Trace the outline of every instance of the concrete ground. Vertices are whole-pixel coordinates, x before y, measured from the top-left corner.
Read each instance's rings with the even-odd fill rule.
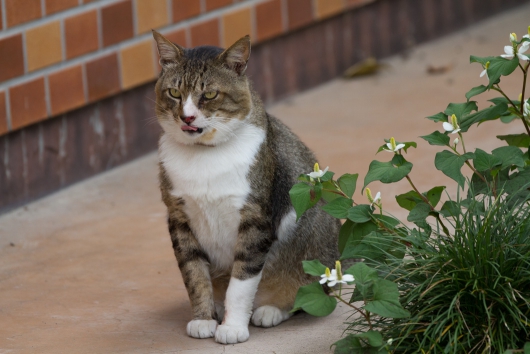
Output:
[[[251,327],[249,342],[236,345],[220,345],[209,339],[200,340],[187,337],[184,329],[191,316],[186,293],[173,254],[166,226],[165,211],[157,187],[157,159],[155,153],[0,216],[0,353],[317,353],[327,353],[332,343],[340,338],[350,312],[341,306],[328,318],[315,318],[301,313],[277,327],[268,329]],[[360,185],[372,159],[386,161],[391,157],[384,152],[374,155],[384,138],[394,137],[399,141],[417,141],[419,148],[409,150],[407,157],[415,165],[411,176],[421,191],[437,185],[448,185],[451,194],[456,194],[455,183],[433,168],[434,153],[441,150],[428,144],[418,137],[443,128],[437,124],[423,118],[444,110],[448,102],[465,102],[465,92],[487,80],[478,76],[482,70],[479,64],[469,65],[469,54],[481,56],[502,54],[511,31],[523,35],[530,24],[530,3],[447,37],[418,47],[405,54],[384,60],[388,67],[378,75],[352,80],[337,79],[310,91],[292,97],[269,108],[269,112],[281,118],[316,152],[322,167],[328,166],[337,173],[360,173]],[[494,135],[522,131],[523,125],[517,122],[509,125],[491,122],[470,130],[465,136],[468,151],[478,147],[488,151],[499,145]],[[393,213],[403,215],[393,201],[395,194],[407,192],[411,188],[403,181],[392,185],[372,185],[372,191],[382,190],[384,207]],[[520,81],[503,79],[502,86],[515,99],[521,90]],[[439,74],[428,74],[428,66],[447,70]],[[358,202],[364,202],[364,197],[357,193]]]

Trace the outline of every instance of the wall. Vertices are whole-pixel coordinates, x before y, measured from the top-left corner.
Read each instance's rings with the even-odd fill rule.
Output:
[[[368,56],[384,57],[463,27],[497,12],[526,1],[520,0],[269,0],[196,0],[1,0],[0,65],[0,211],[11,208],[132,159],[154,149],[159,132],[153,109],[153,83],[158,72],[157,57],[149,29],[156,28],[175,42],[189,46],[208,44],[225,46],[249,32],[255,41],[247,72],[266,104],[334,78],[349,66]]]

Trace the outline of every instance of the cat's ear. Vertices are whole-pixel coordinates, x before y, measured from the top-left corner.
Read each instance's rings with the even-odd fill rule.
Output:
[[[250,37],[247,35],[237,41],[231,46],[219,55],[219,59],[229,68],[235,71],[238,75],[242,75],[246,69],[251,50]]]
[[[184,49],[178,45],[171,42],[155,30],[152,30],[153,36],[157,44],[158,51],[160,59],[159,61],[161,66],[164,67],[169,65],[174,64],[182,57],[184,53]]]

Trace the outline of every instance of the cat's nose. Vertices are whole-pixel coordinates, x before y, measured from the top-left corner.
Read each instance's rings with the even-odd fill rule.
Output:
[[[181,120],[183,121],[187,124],[189,124],[193,122],[196,118],[195,116],[181,116]]]

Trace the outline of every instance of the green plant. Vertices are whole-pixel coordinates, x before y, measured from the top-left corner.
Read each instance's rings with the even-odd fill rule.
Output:
[[[489,84],[475,87],[466,93],[466,102],[449,104],[445,111],[426,118],[440,124],[443,129],[421,137],[432,145],[445,147],[434,157],[435,167],[457,183],[458,198],[440,203],[446,186],[435,186],[421,193],[409,176],[414,165],[402,154],[412,147],[416,148],[416,142],[396,142],[394,138],[389,139],[377,150],[392,152],[390,161],[372,161],[363,185],[369,204],[360,204],[353,200],[358,174],[346,174],[335,180],[332,171],[321,171],[317,163],[314,172],[300,176],[300,182],[291,189],[290,195],[298,217],[322,199],[328,203],[321,207],[332,216],[345,220],[339,234],[339,248],[341,260],[364,259],[345,271],[352,286],[335,290],[336,282],[326,282],[331,272],[317,261],[305,262],[304,268],[308,274],[319,276],[323,279],[300,289],[294,307],[319,316],[329,314],[340,300],[361,315],[351,322],[348,336],[335,343],[335,353],[417,352],[430,353],[477,353],[530,352],[530,321],[530,104],[530,100],[525,99],[526,84],[530,61],[523,53],[530,48],[530,32],[520,40],[512,33],[504,55],[495,57],[470,57],[471,63],[480,63]],[[500,146],[489,153],[477,147],[474,151],[466,149],[464,135],[473,125],[498,120],[504,123],[521,122],[525,130],[520,134],[497,136],[508,146]],[[371,182],[394,183],[405,179],[413,189],[396,197],[397,204],[409,211],[406,223],[384,213],[379,192],[374,198],[368,186]],[[517,101],[500,88],[500,77],[513,74],[519,67],[523,77],[522,90]],[[480,110],[471,98],[489,90],[498,91],[502,96],[490,100],[491,105]],[[460,170],[465,166],[473,172],[472,177],[467,180]],[[334,278],[341,277],[341,265],[337,263]],[[458,136],[451,142],[451,134]]]

